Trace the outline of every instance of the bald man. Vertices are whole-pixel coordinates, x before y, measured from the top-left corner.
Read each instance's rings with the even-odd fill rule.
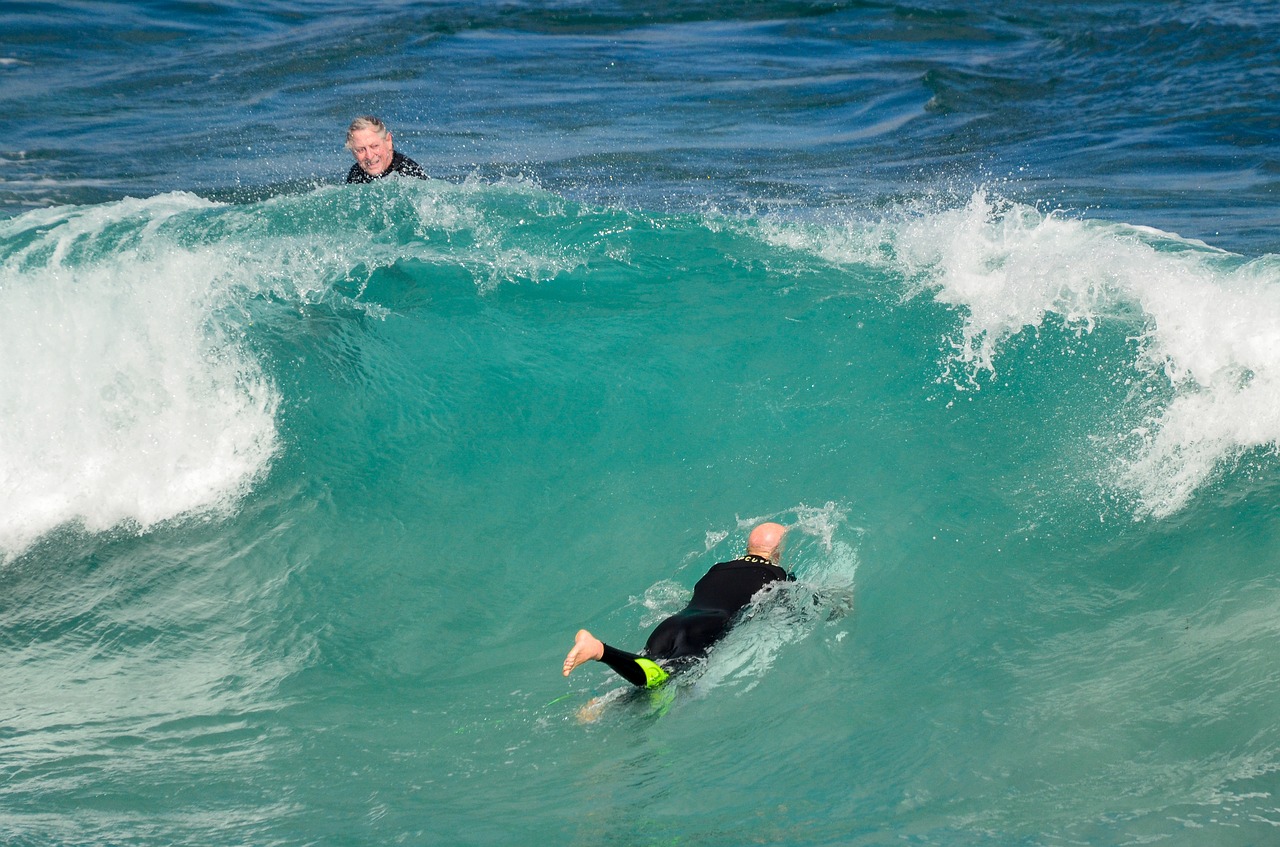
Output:
[[[696,583],[692,598],[686,608],[661,622],[650,635],[643,654],[631,654],[606,645],[585,629],[578,631],[574,645],[563,662],[563,673],[566,677],[578,666],[589,660],[601,661],[632,684],[640,687],[655,688],[663,684],[669,677],[706,653],[728,631],[738,614],[762,588],[774,582],[794,579],[778,565],[786,528],[776,523],[764,523],[754,528],[748,538],[746,555],[734,560],[716,564]]]

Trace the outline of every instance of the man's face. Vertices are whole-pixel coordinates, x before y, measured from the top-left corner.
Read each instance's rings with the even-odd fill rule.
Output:
[[[389,132],[384,140],[376,130],[366,129],[353,132],[350,141],[350,148],[360,168],[370,176],[379,176],[387,170],[392,161],[393,149],[391,134]]]

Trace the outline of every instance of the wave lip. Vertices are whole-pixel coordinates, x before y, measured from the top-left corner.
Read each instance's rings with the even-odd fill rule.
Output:
[[[1197,491],[1252,448],[1275,449],[1280,443],[1280,267],[1273,255],[1249,261],[1206,244],[1146,227],[1078,220],[992,199],[978,192],[964,208],[920,218],[902,227],[895,245],[909,275],[919,274],[941,302],[964,309],[964,319],[944,371],[960,388],[978,388],[981,374],[993,375],[1002,343],[1027,329],[1038,331],[1049,313],[1078,334],[1090,334],[1101,321],[1131,321],[1137,353],[1131,364],[1135,383],[1130,412],[1143,415],[1142,424],[1116,436],[1135,443],[1111,470],[1112,484],[1136,496],[1135,516],[1162,518],[1181,510]]]
[[[94,533],[122,526],[143,530],[181,515],[231,507],[266,469],[277,448],[275,421],[278,393],[254,360],[238,346],[234,329],[218,316],[230,291],[223,258],[216,249],[179,246],[161,230],[166,221],[211,205],[186,194],[88,207],[34,212],[12,221],[0,231],[0,555],[11,560],[48,532],[71,523]]]
[[[1011,339],[1059,326],[1065,333],[1055,348],[1059,353],[1105,325],[1111,336],[1125,338],[1123,358],[1097,364],[1099,373],[1120,374],[1118,405],[1085,409],[1098,455],[1094,464],[1102,488],[1131,501],[1134,518],[1164,518],[1182,510],[1196,493],[1226,473],[1249,452],[1280,450],[1280,257],[1272,254],[1250,259],[1199,241],[1144,226],[1078,218],[1013,202],[980,188],[965,202],[942,208],[933,200],[904,204],[880,220],[809,224],[766,219],[741,227],[773,247],[806,252],[835,267],[871,266],[887,274],[903,302],[925,295],[954,310],[958,323],[941,331],[942,351],[936,382],[966,393],[994,385]],[[1047,359],[1042,373],[1050,383],[1058,377]]]

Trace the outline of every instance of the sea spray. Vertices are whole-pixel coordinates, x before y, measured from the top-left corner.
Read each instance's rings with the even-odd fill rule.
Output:
[[[1076,335],[1091,333],[1099,321],[1120,322],[1140,341],[1131,367],[1135,384],[1171,392],[1165,405],[1147,410],[1138,446],[1116,465],[1116,485],[1136,495],[1135,516],[1161,517],[1180,510],[1197,490],[1245,450],[1258,447],[1273,449],[1280,439],[1280,342],[1280,265],[1270,258],[1251,262],[1204,244],[1147,228],[1076,219],[978,195],[965,207],[906,225],[897,241],[906,269],[927,268],[938,299],[964,310],[964,322],[942,376],[963,388],[978,388],[996,372],[998,351],[1010,337],[1026,331],[1039,332],[1048,314],[1057,315],[1064,329]],[[1143,389],[1135,402],[1146,403]]]

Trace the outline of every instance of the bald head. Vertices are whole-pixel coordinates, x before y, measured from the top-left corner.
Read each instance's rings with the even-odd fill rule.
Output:
[[[783,538],[787,530],[785,526],[775,523],[764,523],[755,527],[750,533],[747,544],[747,553],[770,559],[776,564],[780,557]]]

